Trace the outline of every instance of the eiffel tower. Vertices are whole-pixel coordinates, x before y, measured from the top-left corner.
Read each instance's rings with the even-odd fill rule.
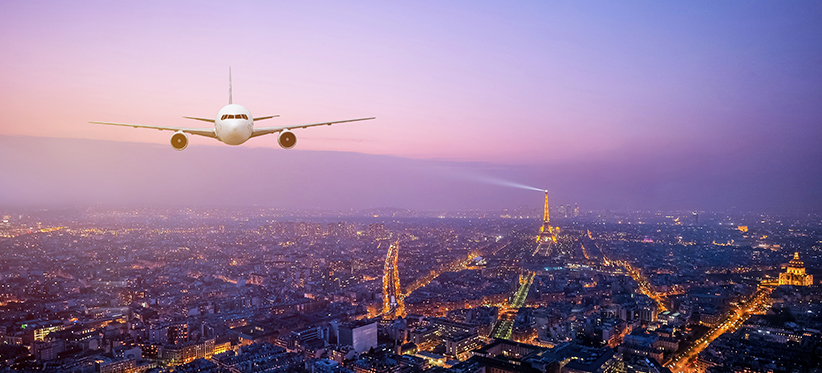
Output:
[[[555,229],[550,224],[549,202],[547,189],[545,192],[545,197],[544,214],[543,223],[537,240],[538,246],[534,253],[542,251],[546,253],[546,255],[550,254],[553,245],[557,243],[557,238],[555,234]]]

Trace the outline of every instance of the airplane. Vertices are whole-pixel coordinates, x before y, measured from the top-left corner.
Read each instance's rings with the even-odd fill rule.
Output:
[[[195,128],[160,126],[92,121],[88,123],[153,129],[175,131],[171,138],[171,146],[178,151],[182,151],[187,147],[189,142],[187,134],[210,137],[229,145],[241,145],[251,138],[269,134],[278,133],[278,144],[285,149],[292,149],[296,144],[296,136],[291,130],[295,129],[375,119],[376,117],[363,118],[273,127],[264,127],[254,128],[254,121],[258,121],[278,117],[280,115],[275,115],[259,117],[253,117],[248,109],[232,102],[231,70],[229,68],[229,104],[220,109],[214,119],[184,116],[184,118],[214,123],[214,128]]]

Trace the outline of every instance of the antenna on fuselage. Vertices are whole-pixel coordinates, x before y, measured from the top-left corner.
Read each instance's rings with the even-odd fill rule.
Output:
[[[232,91],[231,74],[231,67],[229,67],[229,104],[232,104]]]

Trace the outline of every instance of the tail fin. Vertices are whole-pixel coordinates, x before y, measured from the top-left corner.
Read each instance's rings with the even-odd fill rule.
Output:
[[[229,104],[232,104],[232,91],[231,74],[231,67],[229,67]]]

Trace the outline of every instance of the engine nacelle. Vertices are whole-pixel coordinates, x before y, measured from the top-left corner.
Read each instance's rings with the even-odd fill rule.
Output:
[[[292,132],[288,130],[284,130],[279,133],[277,141],[280,146],[285,149],[289,149],[293,148],[296,144],[297,138],[296,140],[296,135]]]
[[[175,150],[180,151],[184,150],[187,146],[189,142],[187,135],[181,131],[176,131],[172,136],[170,141],[172,146]]]

